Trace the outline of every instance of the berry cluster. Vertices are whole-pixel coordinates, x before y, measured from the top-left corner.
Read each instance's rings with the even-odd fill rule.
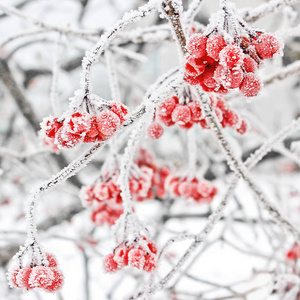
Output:
[[[201,203],[210,203],[213,199],[217,192],[217,188],[213,184],[206,180],[200,180],[195,177],[189,180],[188,176],[181,177],[179,176],[170,175],[167,179],[165,184],[167,189],[176,197],[181,197],[185,199],[192,199],[196,202]]]
[[[128,114],[128,108],[119,102],[112,102],[109,106],[109,108],[101,112],[96,115],[84,112],[65,113],[61,118],[51,116],[44,119],[41,125],[41,133],[42,139],[46,138],[46,142],[57,145],[58,148],[72,148],[81,143],[90,143],[105,140],[112,136],[117,129],[123,124]],[[53,142],[48,142],[50,138]]]
[[[107,255],[103,263],[105,271],[110,273],[115,272],[121,270],[124,266],[129,266],[143,270],[147,272],[152,272],[156,268],[157,264],[157,250],[156,245],[145,237],[141,237],[138,241],[130,244],[124,242],[115,249],[111,254]]]
[[[254,74],[264,59],[269,59],[282,50],[281,44],[277,38],[270,34],[263,34],[257,31],[255,37],[247,36],[240,37],[239,40],[232,44],[227,44],[221,35],[215,34],[208,37],[200,33],[193,34],[189,39],[187,48],[190,54],[186,57],[185,68],[185,81],[192,85],[200,85],[204,91],[225,94],[232,89],[239,88],[242,94],[247,97],[252,97],[257,95],[261,88],[261,83],[259,78]]]
[[[48,262],[48,266],[35,266],[31,267],[27,266],[14,270],[8,274],[9,283],[11,287],[19,288],[23,288],[27,290],[37,288],[41,288],[49,292],[54,292],[60,289],[63,283],[64,278],[62,273],[58,267],[57,261],[53,254],[49,253],[46,253],[47,260]]]
[[[295,261],[299,259],[300,257],[300,246],[297,244],[295,244],[286,254],[286,258],[289,260]]]
[[[152,197],[148,197],[153,199],[155,195],[156,196],[161,199],[163,199],[166,195],[165,185],[165,181],[168,176],[170,173],[170,169],[166,166],[155,163],[152,154],[147,151],[146,149],[142,148],[140,148],[136,156],[135,161],[135,162],[140,168],[144,166],[145,167],[151,168],[153,171],[152,183],[151,184]]]
[[[198,123],[204,130],[209,128],[199,102],[195,101],[188,102],[187,104],[179,104],[179,101],[177,97],[173,97],[167,99],[159,105],[156,111],[156,118],[162,122],[165,126],[173,126],[176,122],[180,128],[188,129],[192,127],[193,125]],[[230,110],[226,101],[213,95],[210,95],[210,103],[214,111],[222,125],[223,128],[228,127],[235,129],[238,133],[243,134],[246,132],[249,127],[247,121],[242,119],[235,110]],[[163,133],[163,126],[155,120],[148,128],[148,136],[153,139],[158,139]],[[161,127],[161,131],[157,129]]]
[[[80,197],[84,206],[89,207],[93,206],[93,211],[91,215],[92,221],[97,225],[102,225],[106,223],[113,225],[123,212],[121,192],[118,182],[119,175],[117,171],[112,176],[108,173],[92,186],[86,186],[81,188]],[[139,174],[135,178],[132,174],[129,180],[130,191],[134,200],[141,201],[152,198],[153,194],[151,188],[153,173],[152,169],[145,166],[143,166],[137,169]]]

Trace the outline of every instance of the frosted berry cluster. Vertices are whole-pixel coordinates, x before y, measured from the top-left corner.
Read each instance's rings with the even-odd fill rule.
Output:
[[[120,270],[126,266],[130,266],[148,272],[152,272],[156,268],[157,264],[157,250],[156,245],[145,237],[140,237],[137,242],[129,243],[124,242],[117,247],[112,253],[106,256],[103,263],[105,271],[110,273],[115,272]]]
[[[123,124],[128,114],[128,108],[124,105],[118,102],[112,102],[108,108],[96,115],[85,112],[78,111],[73,113],[65,113],[63,116],[59,117],[50,116],[44,119],[41,125],[41,138],[46,141],[47,144],[55,144],[59,149],[68,148],[72,148],[81,143],[88,143],[104,141],[113,135],[118,128]],[[50,143],[49,139],[53,140]]]
[[[94,185],[82,187],[80,194],[81,201],[85,207],[94,207],[91,216],[91,220],[97,225],[102,225],[106,223],[110,225],[113,225],[123,212],[121,192],[118,182],[119,173],[116,171],[112,176],[108,173],[95,183]],[[153,198],[153,194],[151,189],[153,173],[152,169],[145,166],[139,168],[137,167],[139,173],[136,177],[132,175],[129,180],[130,191],[134,200],[138,201],[142,201]]]
[[[165,181],[169,174],[170,174],[170,170],[167,166],[161,165],[155,162],[154,159],[153,155],[145,149],[144,148],[140,148],[136,156],[135,161],[135,162],[140,168],[144,166],[152,169],[153,173],[151,185],[152,197],[149,197],[150,200],[156,196],[161,199],[163,199],[166,195],[165,185]]]
[[[295,244],[286,254],[286,258],[289,260],[294,261],[298,260],[300,257],[300,246],[297,244]]]
[[[17,288],[24,289],[28,290],[36,288],[40,288],[45,290],[49,292],[55,292],[61,288],[63,284],[64,279],[63,275],[61,271],[58,267],[57,261],[53,254],[49,253],[46,253],[47,260],[48,262],[48,266],[35,266],[31,267],[27,266],[18,268],[13,270],[12,272],[8,273],[8,277],[9,283],[12,288]]]
[[[230,90],[239,88],[242,94],[247,97],[252,97],[258,94],[262,85],[259,79],[255,73],[260,66],[263,60],[272,58],[276,54],[280,53],[282,49],[282,45],[276,37],[270,34],[257,32],[255,37],[246,36],[240,37],[239,42],[231,44],[227,44],[221,35],[215,34],[208,37],[200,33],[193,34],[189,39],[187,47],[189,54],[186,58],[185,65],[185,81],[192,85],[200,85],[204,91],[225,94]]]
[[[213,184],[208,181],[203,179],[199,179],[195,177],[190,179],[187,175],[183,177],[170,175],[167,179],[165,185],[166,183],[166,189],[168,189],[173,196],[177,197],[181,197],[185,199],[192,199],[198,203],[210,203],[213,199],[217,192],[217,188]]]
[[[198,101],[191,101],[186,104],[179,104],[179,101],[177,97],[173,97],[167,99],[157,107],[156,114],[156,118],[166,126],[173,126],[176,122],[180,128],[189,129],[195,124],[199,124],[204,129],[208,129],[209,125],[206,121],[204,114]],[[222,125],[223,128],[228,127],[235,129],[240,134],[244,134],[249,127],[247,121],[242,119],[235,110],[230,110],[226,101],[213,95],[210,95],[210,102],[211,106]],[[163,133],[163,127],[158,121],[154,121],[148,128],[148,136],[153,139],[158,139]],[[160,131],[157,130],[158,126],[162,128]]]

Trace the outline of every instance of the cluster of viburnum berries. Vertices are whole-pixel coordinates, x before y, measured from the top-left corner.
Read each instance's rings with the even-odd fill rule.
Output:
[[[195,124],[200,124],[203,129],[208,129],[209,127],[198,101],[192,101],[185,104],[180,104],[177,96],[167,99],[158,106],[156,110],[156,120],[149,125],[147,132],[150,139],[158,139],[164,132],[163,126],[158,122],[160,121],[167,126],[171,126],[178,124],[180,128],[189,129]],[[210,95],[210,102],[211,106],[223,127],[230,127],[234,129],[240,134],[244,134],[249,127],[247,121],[242,119],[236,111],[229,109],[229,106],[226,101],[214,95]]]
[[[80,197],[84,206],[93,208],[91,215],[91,219],[96,225],[100,226],[104,224],[114,225],[116,221],[123,212],[121,192],[118,182],[119,174],[117,168],[114,173],[108,172],[105,174],[94,184],[90,186],[85,186],[81,188]],[[170,172],[168,168],[163,166],[159,166],[154,163],[152,155],[144,149],[140,149],[134,163],[134,167],[129,180],[130,191],[133,200],[140,202],[149,199],[153,199],[156,195],[160,198],[164,198],[165,194],[164,182]]]
[[[105,110],[102,111],[95,115],[87,112],[68,112],[60,117],[56,117],[50,116],[44,119],[41,125],[41,129],[42,137],[47,144],[51,144],[51,142],[59,148],[71,148],[81,143],[88,143],[105,140],[112,136],[117,129],[123,124],[128,114],[128,108],[120,102],[115,101],[108,104]]]
[[[190,178],[187,176],[176,176],[170,175],[165,182],[166,188],[170,191],[173,196],[177,197],[181,197],[185,199],[192,199],[198,203],[210,203],[213,199],[217,192],[217,188],[213,184],[208,181],[203,179],[199,179],[196,177]]]
[[[215,34],[208,37],[200,33],[193,34],[189,39],[187,47],[189,54],[186,58],[185,67],[185,81],[192,85],[200,85],[204,91],[225,94],[232,89],[239,88],[242,94],[247,97],[252,97],[257,95],[261,88],[261,83],[259,79],[255,74],[258,68],[260,67],[263,60],[272,58],[276,54],[281,52],[282,46],[279,40],[273,35],[265,33],[257,32],[255,37],[243,36],[237,39],[235,43],[227,44],[225,40],[221,35]]]
[[[103,263],[105,271],[110,272],[115,272],[122,269],[123,267],[128,266],[134,267],[147,272],[152,272],[156,268],[157,264],[157,250],[156,245],[145,237],[141,236],[138,240],[132,243],[128,243],[124,242],[117,247],[111,254],[107,255]]]
[[[91,218],[94,223],[98,225],[102,225],[106,223],[113,225],[123,212],[121,192],[118,182],[119,174],[117,169],[113,174],[107,173],[99,180],[94,185],[86,186],[81,189],[80,196],[84,206],[89,207],[93,206],[93,211],[91,215]],[[137,201],[142,201],[150,198],[151,188],[151,184],[153,173],[152,169],[146,167],[138,168],[138,177],[131,175],[129,179],[130,191],[133,199]]]
[[[64,279],[63,275],[58,266],[57,260],[54,255],[50,253],[46,253],[46,257],[48,262],[48,266],[26,266],[18,269],[14,269],[12,272],[8,273],[8,277],[9,283],[11,287],[19,288],[27,290],[37,288],[41,288],[49,292],[54,292],[60,289],[63,283]]]

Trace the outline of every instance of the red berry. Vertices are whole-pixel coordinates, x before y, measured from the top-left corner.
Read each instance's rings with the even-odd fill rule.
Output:
[[[217,105],[216,106],[221,109],[222,112],[224,112],[228,110],[228,105],[226,101],[222,99],[220,99],[217,101]]]
[[[152,122],[147,129],[147,133],[149,138],[152,139],[159,139],[163,134],[164,130],[162,126],[158,123],[156,122]]]
[[[99,133],[97,125],[97,120],[96,116],[92,116],[90,120],[90,127],[88,131],[86,133],[86,137],[88,137],[92,138],[96,137]]]
[[[104,111],[106,112],[101,112],[97,117],[97,124],[99,132],[103,135],[107,137],[107,136],[111,136],[118,128],[120,125],[121,124],[120,119],[114,112],[110,111]]]
[[[242,120],[241,125],[237,130],[238,133],[242,135],[247,131],[249,126],[247,122],[244,120]]]
[[[145,263],[145,254],[143,250],[137,249],[131,249],[128,254],[128,263],[133,267],[135,267],[139,269],[142,269]]]
[[[7,274],[7,277],[9,285],[11,288],[15,287],[19,287],[19,285],[17,283],[17,276],[20,270],[21,269],[16,269],[11,272]]]
[[[243,66],[244,68],[246,73],[255,73],[255,72],[257,68],[257,64],[253,58],[252,58],[248,55],[246,55],[243,62]]]
[[[41,124],[40,123],[42,132],[45,133],[46,136],[50,138],[55,138],[56,132],[63,126],[63,122],[58,122],[58,118],[56,117],[50,116],[45,118],[44,118],[42,123]]]
[[[206,197],[210,195],[209,194],[212,192],[213,188],[213,185],[208,181],[204,180],[200,182],[199,181],[197,188],[198,191],[202,197]]]
[[[258,55],[263,59],[268,59],[272,58],[275,54],[280,52],[282,47],[281,46],[280,41],[274,36],[270,34],[262,34],[255,42],[255,48],[257,52]]]
[[[28,267],[23,267],[25,268],[20,269],[16,277],[16,282],[18,287],[20,288],[24,288],[28,289],[32,288],[31,284],[30,283],[30,279],[32,271],[32,269]]]
[[[88,131],[91,125],[90,115],[88,113],[82,112],[76,112],[66,118],[64,122],[64,126],[68,125],[68,131],[73,134],[80,134],[84,132]]]
[[[143,270],[147,272],[151,272],[155,269],[157,265],[156,256],[153,254],[149,254],[145,256],[145,262],[143,268]]]
[[[81,135],[77,134],[73,134],[68,131],[68,128],[64,127],[61,127],[56,134],[55,140],[55,144],[57,144],[59,148],[70,148],[74,147],[83,141],[84,137]]]
[[[203,83],[203,84],[209,88],[215,88],[217,84],[215,79],[214,78],[214,73],[216,69],[215,67],[206,67],[205,70],[202,75]]]
[[[188,84],[192,85],[196,85],[200,84],[200,83],[202,79],[201,75],[199,76],[193,77],[195,76],[191,76],[186,73],[185,72],[184,79]]]
[[[209,37],[207,41],[206,50],[208,55],[214,59],[217,60],[219,59],[219,53],[220,53],[222,49],[226,47],[226,43],[223,37],[218,35],[214,35],[210,37]]]
[[[123,245],[122,245],[117,248],[119,249],[116,249],[114,259],[118,264],[118,265],[123,266],[127,266],[128,264],[128,254],[130,249],[127,248]]]
[[[179,101],[177,97],[173,97],[165,100],[157,107],[157,115],[162,116],[166,116],[164,117],[170,116],[175,108]]]
[[[120,268],[118,264],[114,259],[114,255],[112,254],[108,254],[105,258],[103,264],[105,271],[111,273],[111,272],[115,272],[119,270]]]
[[[189,102],[188,105],[189,108],[191,113],[191,120],[195,122],[195,121],[199,121],[202,117],[202,111],[200,105],[200,103],[195,101],[193,102]]]
[[[30,287],[35,288],[45,288],[51,285],[54,279],[54,274],[52,269],[47,267],[42,266],[38,266],[33,268],[29,278],[29,283]]]
[[[230,46],[226,46],[220,53],[220,64],[224,66],[224,67],[228,67],[230,69],[235,68],[233,67],[241,66],[242,63],[244,58],[244,54],[242,50],[242,49],[235,45],[228,45]]]
[[[63,284],[64,280],[64,277],[62,273],[59,269],[55,268],[52,269],[53,273],[53,277],[54,277],[51,284],[45,287],[45,291],[46,290],[49,292],[55,292],[61,288]]]
[[[253,74],[249,73],[251,74],[247,74],[243,80],[240,86],[240,90],[243,95],[247,97],[251,97],[256,96],[259,92],[261,88],[261,83],[259,79]]]
[[[220,83],[225,87],[229,89],[231,89],[239,87],[243,79],[244,75],[244,73],[241,68],[228,69],[223,67],[224,66],[220,65],[216,68],[215,75],[216,80]]]
[[[240,118],[238,114],[235,110],[227,110],[223,115],[223,123],[225,126],[234,127],[240,124]]]
[[[292,249],[293,250],[288,251],[286,255],[286,256],[288,260],[293,260],[293,261],[297,260],[298,256],[296,252]]]
[[[207,38],[205,35],[198,33],[191,35],[189,39],[187,48],[190,53],[197,58],[203,57],[206,53],[206,48]]]
[[[46,253],[46,257],[49,264],[48,267],[54,268],[52,267],[57,267],[58,263],[56,257],[51,253]]]
[[[178,126],[183,129],[189,129],[193,126],[193,122],[188,122],[184,124],[179,124]]]
[[[191,114],[190,110],[188,106],[178,104],[172,113],[172,121],[177,123],[183,125],[187,123],[191,120]]]
[[[116,101],[112,102],[110,111],[114,113],[119,117],[121,125],[123,123],[127,118],[129,111],[128,107],[121,103]]]
[[[188,55],[186,59],[185,70],[188,75],[193,76],[197,76],[203,73],[205,69],[206,63],[200,58],[196,58],[192,56]]]

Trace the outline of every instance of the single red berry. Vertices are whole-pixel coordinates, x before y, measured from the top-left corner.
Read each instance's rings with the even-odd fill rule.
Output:
[[[38,266],[33,268],[29,278],[29,286],[33,288],[45,288],[51,285],[54,279],[54,274],[52,268],[42,266]]]
[[[298,256],[296,252],[292,249],[288,251],[286,255],[286,256],[288,260],[292,260],[294,261],[298,259]]]
[[[55,144],[57,144],[59,148],[70,148],[74,147],[83,141],[84,137],[84,136],[77,134],[73,134],[68,131],[68,128],[64,127],[62,127],[57,131],[55,139]]]
[[[178,124],[179,127],[183,129],[188,129],[192,128],[194,123],[191,121],[189,122],[188,122],[184,124]]]
[[[156,256],[153,254],[149,254],[145,256],[145,262],[143,268],[143,270],[147,272],[151,272],[155,269],[157,265]]]
[[[208,55],[214,59],[217,60],[219,59],[219,55],[222,49],[226,47],[226,43],[223,37],[218,35],[214,35],[210,37],[209,37],[207,41],[206,50]]]
[[[176,106],[179,102],[178,98],[175,96],[170,98],[169,98],[165,100],[158,106],[156,111],[157,115],[161,116],[165,116],[166,117],[171,115]]]
[[[229,89],[231,89],[239,87],[243,79],[244,75],[244,73],[241,68],[237,67],[233,69],[224,68],[222,65],[219,65],[216,70],[215,73],[215,79],[225,87]]]
[[[117,130],[120,125],[121,124],[120,119],[114,112],[110,111],[104,111],[106,112],[101,112],[97,117],[97,123],[98,129],[101,134],[105,136],[110,136]]]
[[[129,111],[128,107],[121,103],[116,101],[113,101],[111,105],[110,111],[114,113],[119,117],[121,125],[127,119],[129,112]]]
[[[56,117],[50,116],[44,118],[42,123],[40,124],[41,128],[41,130],[47,137],[51,138],[55,138],[56,132],[63,126],[63,122],[58,122],[58,118]]]
[[[44,288],[46,290],[49,292],[55,292],[61,288],[63,284],[64,280],[64,278],[63,274],[59,269],[55,268],[52,269],[54,279],[53,277],[52,283]]]
[[[158,123],[156,122],[152,122],[147,129],[147,133],[149,138],[152,139],[159,139],[163,134],[164,130],[162,126]]]
[[[206,48],[207,38],[205,35],[198,33],[191,35],[188,41],[188,45],[187,48],[190,53],[197,58],[203,57],[206,53]]]
[[[224,112],[228,110],[228,104],[225,100],[221,99],[218,99],[217,104],[216,106],[221,109],[222,112]]]
[[[210,182],[206,180],[203,180],[199,182],[197,188],[199,193],[202,197],[206,197],[212,192],[213,186]]]
[[[16,269],[14,270],[9,273],[7,273],[7,277],[9,285],[11,288],[15,287],[19,287],[17,283],[17,276],[20,270],[21,269]]]
[[[239,125],[240,123],[240,118],[238,114],[235,110],[227,110],[223,115],[223,122],[225,126],[234,127]]]
[[[196,85],[200,84],[200,83],[202,80],[201,74],[200,76],[193,77],[195,76],[191,76],[186,73],[185,72],[184,79],[188,84],[192,85]]]
[[[143,250],[137,249],[131,249],[128,254],[128,263],[133,267],[135,267],[139,269],[142,269],[145,263],[145,253]]]
[[[189,102],[188,105],[189,108],[191,113],[191,120],[195,122],[195,121],[199,121],[202,117],[202,111],[200,105],[200,103],[196,101],[192,102]]]
[[[280,52],[282,47],[280,41],[274,36],[270,34],[262,34],[255,42],[255,48],[257,52],[258,55],[263,59],[268,59],[272,58],[275,54]]]
[[[128,264],[128,254],[131,248],[128,248],[126,247],[122,244],[116,249],[114,259],[118,264],[120,266],[127,266]]]
[[[24,288],[28,289],[32,288],[31,284],[30,283],[30,279],[32,271],[32,269],[28,267],[23,267],[25,268],[20,269],[16,277],[16,282],[18,287],[20,288]]]
[[[172,121],[177,123],[183,125],[187,123],[191,120],[191,114],[190,110],[188,106],[178,104],[174,110],[173,109],[172,116]]]
[[[49,264],[48,267],[54,268],[52,267],[57,267],[58,263],[57,258],[51,253],[46,253],[46,257]]]
[[[230,69],[239,66],[243,63],[244,55],[242,49],[235,45],[230,45],[228,46],[227,46],[221,51],[219,56],[220,58],[220,64],[224,66],[224,67],[228,67]]]
[[[205,70],[202,75],[203,83],[203,84],[209,88],[213,88],[214,89],[216,87],[217,83],[214,77],[214,73],[216,69],[215,67],[206,67]]]
[[[91,125],[91,120],[90,114],[89,114],[85,112],[77,112],[70,115],[68,115],[65,120],[64,122],[64,126],[68,127],[68,131],[73,134],[80,134],[89,130]]]
[[[243,95],[247,97],[251,97],[256,96],[259,92],[261,88],[262,85],[260,81],[255,75],[250,73],[251,74],[247,74],[243,80],[240,86],[240,90]]]
[[[185,70],[186,73],[191,76],[198,76],[204,72],[206,64],[202,59],[203,58],[196,58],[190,55],[186,57]]]
[[[105,271],[110,273],[118,271],[120,268],[118,264],[114,259],[114,254],[108,254],[105,258],[103,264]]]
[[[246,73],[255,73],[255,72],[257,68],[257,64],[255,60],[248,55],[246,55],[243,62],[243,67]]]
[[[91,116],[90,121],[90,127],[88,131],[86,133],[86,137],[93,138],[95,138],[99,133],[99,131],[97,125],[97,120],[96,116]]]
[[[248,124],[245,120],[242,120],[241,125],[237,130],[238,133],[242,135],[245,134],[248,129],[249,125]]]

